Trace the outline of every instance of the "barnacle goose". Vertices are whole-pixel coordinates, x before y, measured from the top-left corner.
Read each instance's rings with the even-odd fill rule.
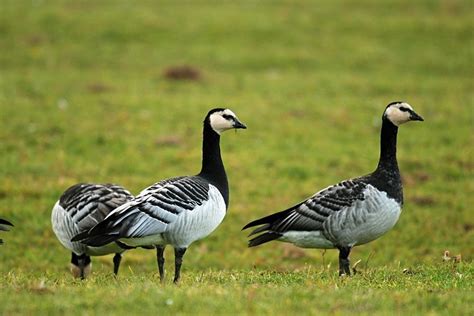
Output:
[[[9,231],[11,227],[15,226],[10,222],[4,219],[0,218],[0,231]],[[0,241],[0,245],[3,244],[3,240],[1,238]]]
[[[288,209],[250,222],[243,229],[256,226],[260,226],[250,233],[249,237],[261,233],[249,241],[249,248],[274,240],[278,240],[292,243],[299,247],[308,248],[339,249],[339,275],[345,274],[350,275],[349,256],[352,247],[370,242],[380,237],[392,228],[398,220],[403,202],[402,184],[396,157],[396,144],[398,128],[401,124],[411,121],[423,121],[422,117],[415,113],[410,105],[404,102],[393,102],[388,105],[383,113],[380,144],[380,157],[377,169],[372,173],[364,176],[343,181],[335,185],[327,187],[306,200]]]
[[[116,241],[130,247],[155,245],[157,249],[157,257],[160,279],[164,281],[164,249],[168,244],[174,247],[175,259],[175,270],[174,283],[179,281],[183,255],[191,243],[205,237],[215,230],[224,218],[229,202],[229,193],[227,177],[221,157],[220,146],[220,136],[222,132],[231,129],[246,129],[245,125],[240,122],[235,114],[229,109],[217,108],[210,111],[205,118],[203,126],[202,167],[200,173],[194,176],[183,176],[160,181],[142,191],[136,198],[113,211],[104,220],[89,231],[74,237],[72,241],[80,241],[91,246],[101,246]]]
[[[72,237],[82,232],[87,231],[101,221],[113,210],[117,207],[131,200],[134,197],[129,192],[122,187],[114,184],[95,184],[79,183],[68,188],[61,196],[54,206],[52,212],[52,227],[54,232],[61,244],[72,252],[71,263],[71,271],[74,277],[79,277],[83,279],[90,273],[91,267],[91,261],[90,256],[98,256],[115,253],[113,260],[114,266],[114,273],[117,275],[121,259],[121,254],[125,250],[117,244],[113,243],[99,247],[90,247],[78,242],[71,242]]]

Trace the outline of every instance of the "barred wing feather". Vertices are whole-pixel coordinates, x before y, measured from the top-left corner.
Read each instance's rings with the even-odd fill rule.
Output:
[[[180,214],[185,210],[190,211],[201,205],[208,200],[209,184],[197,176],[191,177],[182,177],[165,180],[157,183],[144,190],[133,200],[116,209],[90,231],[86,234],[81,234],[75,237],[74,240],[82,240],[89,245],[96,246],[101,244],[106,240],[115,240],[121,238],[137,238],[164,233],[171,223],[175,222]]]
[[[349,208],[358,201],[364,200],[364,190],[367,185],[360,177],[359,179],[347,180],[326,188],[320,191],[308,199],[286,210],[257,220],[249,223],[242,229],[262,225],[251,232],[249,236],[263,232],[265,233],[250,240],[250,246],[255,246],[281,237],[284,232],[291,231],[323,231],[328,219],[333,214]]]

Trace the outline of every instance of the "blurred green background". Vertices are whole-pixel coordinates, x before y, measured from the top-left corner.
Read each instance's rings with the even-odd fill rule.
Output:
[[[224,134],[220,142],[231,188],[231,205],[223,224],[210,237],[191,246],[184,260],[183,285],[194,286],[197,276],[208,272],[210,292],[219,297],[213,280],[223,273],[227,283],[249,271],[291,273],[325,271],[326,276],[336,274],[337,251],[301,250],[279,242],[252,249],[246,249],[246,233],[239,230],[250,220],[289,207],[325,187],[343,179],[372,172],[378,162],[380,118],[387,103],[405,99],[426,119],[424,123],[403,125],[399,131],[398,156],[405,187],[405,208],[397,225],[387,235],[372,243],[353,250],[352,261],[361,260],[367,275],[374,271],[400,271],[406,267],[437,267],[445,250],[463,256],[463,267],[469,271],[463,284],[472,290],[474,238],[473,131],[473,9],[471,1],[249,1],[231,2],[191,1],[22,1],[4,0],[0,2],[0,215],[16,224],[12,231],[1,235],[6,243],[0,249],[0,274],[4,276],[1,285],[10,303],[3,312],[14,313],[54,310],[53,298],[19,307],[9,290],[19,290],[18,300],[29,297],[32,284],[45,281],[55,295],[88,289],[70,280],[68,268],[70,254],[57,241],[50,227],[50,210],[65,188],[78,182],[115,182],[123,185],[135,194],[150,184],[168,177],[197,173],[200,169],[202,120],[210,107],[230,107],[248,127],[246,131]],[[130,278],[130,287],[140,286],[143,276],[155,279],[150,286],[157,283],[154,252],[139,250],[126,252],[120,272],[122,278]],[[264,308],[251,310],[212,308],[204,304],[200,312],[274,312],[270,294]],[[111,272],[111,257],[93,258],[96,279]],[[192,77],[177,79],[180,66],[186,66]],[[98,291],[107,280],[91,282],[88,291]],[[288,295],[304,294],[308,285],[297,286]],[[199,294],[186,292],[185,296],[199,306]],[[85,302],[72,300],[63,312]],[[239,296],[233,300],[244,304],[247,298]],[[167,255],[169,265],[174,260],[170,250]],[[248,289],[235,284],[237,293]],[[284,307],[295,313],[291,302]],[[172,312],[187,312],[184,306]],[[328,295],[337,301],[337,292]],[[184,295],[173,287],[174,295]],[[387,302],[394,302],[386,292]],[[92,304],[87,311],[97,311]],[[428,302],[425,311],[432,311]]]

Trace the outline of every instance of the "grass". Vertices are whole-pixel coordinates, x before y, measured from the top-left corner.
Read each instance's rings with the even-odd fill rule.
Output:
[[[360,314],[472,314],[474,233],[473,206],[473,124],[472,5],[467,1],[364,1],[323,1],[211,3],[44,1],[2,1],[0,25],[0,214],[15,224],[13,231],[1,235],[5,243],[0,249],[0,310],[2,314],[127,313],[172,312],[176,314],[267,314],[274,313],[343,314],[355,311]],[[111,257],[94,258],[93,276],[85,282],[73,281],[67,270],[69,254],[56,240],[50,228],[50,210],[65,188],[77,182],[117,182],[136,192],[161,178],[194,173],[199,169],[201,125],[204,114],[214,106],[228,106],[249,126],[248,130],[222,136],[222,147],[231,187],[231,205],[224,223],[210,237],[191,246],[184,259],[183,282],[179,287],[158,284],[154,252],[142,250],[126,252],[118,280],[111,276]],[[353,250],[352,261],[362,260],[359,274],[349,280],[336,277],[337,251],[300,250],[282,242],[247,250],[245,234],[239,229],[250,220],[284,208],[337,181],[370,172],[377,163],[380,119],[384,106],[392,100],[407,100],[426,121],[400,127],[398,157],[405,184],[405,206],[398,225],[383,238]],[[166,68],[187,64],[200,72],[199,80],[177,81],[165,79]],[[464,256],[461,264],[443,263],[441,258],[445,250]],[[172,251],[167,249],[168,276],[171,272]]]
[[[100,313],[115,311],[119,314],[131,313],[135,314],[148,313],[153,310],[174,314],[217,314],[228,313],[251,314],[266,314],[277,311],[283,314],[289,313],[318,314],[325,311],[334,314],[343,314],[354,312],[359,314],[380,313],[400,313],[421,314],[447,311],[462,315],[471,313],[474,301],[469,292],[471,288],[466,275],[473,272],[471,267],[464,265],[455,269],[449,265],[437,265],[429,267],[420,267],[409,275],[380,269],[357,275],[351,279],[338,277],[333,273],[317,270],[311,267],[305,267],[296,272],[277,272],[250,270],[230,271],[206,270],[186,275],[179,287],[169,283],[159,286],[159,279],[157,275],[133,275],[116,279],[109,275],[100,275],[84,282],[71,280],[54,274],[28,280],[14,275],[7,275],[5,279],[14,290],[6,295],[6,300],[10,306],[9,313],[34,313],[40,311],[47,314],[64,313],[74,310],[87,314],[91,312]],[[24,306],[22,301],[31,300],[36,303]],[[412,290],[407,296],[407,288]]]

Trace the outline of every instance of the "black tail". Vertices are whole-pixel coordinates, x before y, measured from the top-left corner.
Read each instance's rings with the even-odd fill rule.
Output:
[[[287,217],[285,216],[289,215],[292,209],[288,209],[283,211],[275,213],[259,219],[253,221],[245,225],[242,229],[243,230],[247,229],[248,228],[265,224],[272,224],[276,221]],[[253,233],[249,234],[252,235]]]
[[[109,227],[109,220],[104,220],[96,225],[91,229],[87,231],[81,233],[75,236],[70,240],[73,242],[80,242],[89,246],[96,247],[100,247],[115,241],[121,237],[119,231],[120,228]]]
[[[10,222],[4,219],[1,219],[0,217],[0,231],[9,231],[10,227],[11,227],[15,226]],[[0,241],[0,245],[3,244],[3,240],[1,238]]]
[[[280,238],[282,235],[282,233],[272,230],[276,223],[280,222],[281,220],[285,218],[291,213],[292,209],[288,209],[283,211],[269,215],[251,222],[244,226],[242,230],[252,227],[263,225],[255,229],[249,234],[249,237],[259,233],[263,233],[250,240],[248,246],[252,247]]]
[[[10,229],[8,228],[15,226],[12,223],[4,219],[1,219],[0,217],[0,230],[7,231]],[[6,227],[9,226],[11,227]]]
[[[86,231],[79,234],[75,236],[71,239],[71,241],[76,242],[80,242],[89,246],[96,247],[100,247],[115,241],[120,238],[119,234],[113,234],[109,233],[105,235],[98,234],[96,235],[89,235],[90,231]]]
[[[268,231],[250,240],[249,241],[248,246],[250,247],[254,247],[273,240],[280,238],[282,235],[283,234],[276,232]]]

